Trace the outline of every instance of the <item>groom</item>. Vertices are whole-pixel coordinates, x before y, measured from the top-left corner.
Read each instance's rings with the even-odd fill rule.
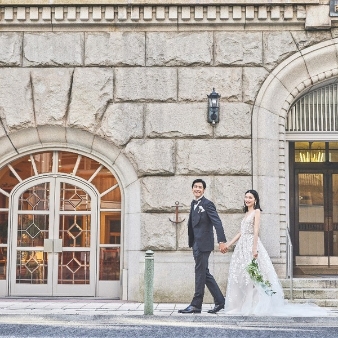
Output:
[[[220,251],[223,253],[227,252],[226,239],[221,221],[216,210],[214,203],[204,197],[204,192],[206,188],[206,184],[204,180],[200,179],[195,179],[192,184],[192,191],[195,199],[192,201],[188,224],[189,247],[193,247],[193,254],[195,262],[195,293],[190,305],[186,308],[177,312],[182,313],[201,313],[202,304],[204,295],[205,284],[214,298],[215,307],[207,312],[210,313],[216,313],[224,308],[225,299],[222,293],[214,278],[209,272],[208,265],[208,261],[210,254],[214,249],[214,238],[213,227],[215,228]]]

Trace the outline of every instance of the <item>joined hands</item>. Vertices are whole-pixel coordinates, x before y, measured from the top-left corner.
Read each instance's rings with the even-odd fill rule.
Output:
[[[224,253],[223,254],[228,252],[228,247],[226,243],[221,243],[223,242],[219,243],[219,248],[220,252]]]

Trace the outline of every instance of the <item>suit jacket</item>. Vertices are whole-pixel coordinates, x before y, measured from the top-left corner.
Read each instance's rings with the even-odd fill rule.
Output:
[[[204,252],[207,251],[214,251],[214,238],[213,227],[215,228],[218,242],[226,242],[226,238],[224,232],[223,226],[215,207],[214,203],[209,200],[203,196],[200,202],[194,211],[193,201],[192,203],[189,216],[188,225],[189,247],[192,247],[195,241],[200,251]]]

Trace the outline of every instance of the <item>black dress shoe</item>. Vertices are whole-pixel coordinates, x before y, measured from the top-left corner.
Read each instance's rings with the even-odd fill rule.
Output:
[[[178,313],[201,313],[201,309],[191,305],[188,306],[188,307],[182,310],[178,310]]]
[[[215,305],[216,306],[212,309],[207,312],[210,313],[214,314],[221,310],[222,309],[224,309],[224,302],[223,304]]]

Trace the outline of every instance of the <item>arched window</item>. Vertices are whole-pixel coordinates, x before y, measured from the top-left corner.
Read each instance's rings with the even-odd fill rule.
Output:
[[[29,290],[30,294],[61,295],[105,295],[103,284],[100,292],[100,284],[110,281],[120,281],[121,211],[121,193],[117,179],[107,167],[90,157],[67,151],[45,151],[24,156],[8,164],[0,170],[0,281],[9,278],[13,295],[23,295]],[[11,250],[11,262],[7,261],[7,252]]]
[[[302,96],[292,105],[287,117],[286,126],[286,130],[287,134],[310,132],[319,134],[324,132],[327,133],[334,133],[338,131],[338,83],[332,83],[319,87],[315,87]]]

